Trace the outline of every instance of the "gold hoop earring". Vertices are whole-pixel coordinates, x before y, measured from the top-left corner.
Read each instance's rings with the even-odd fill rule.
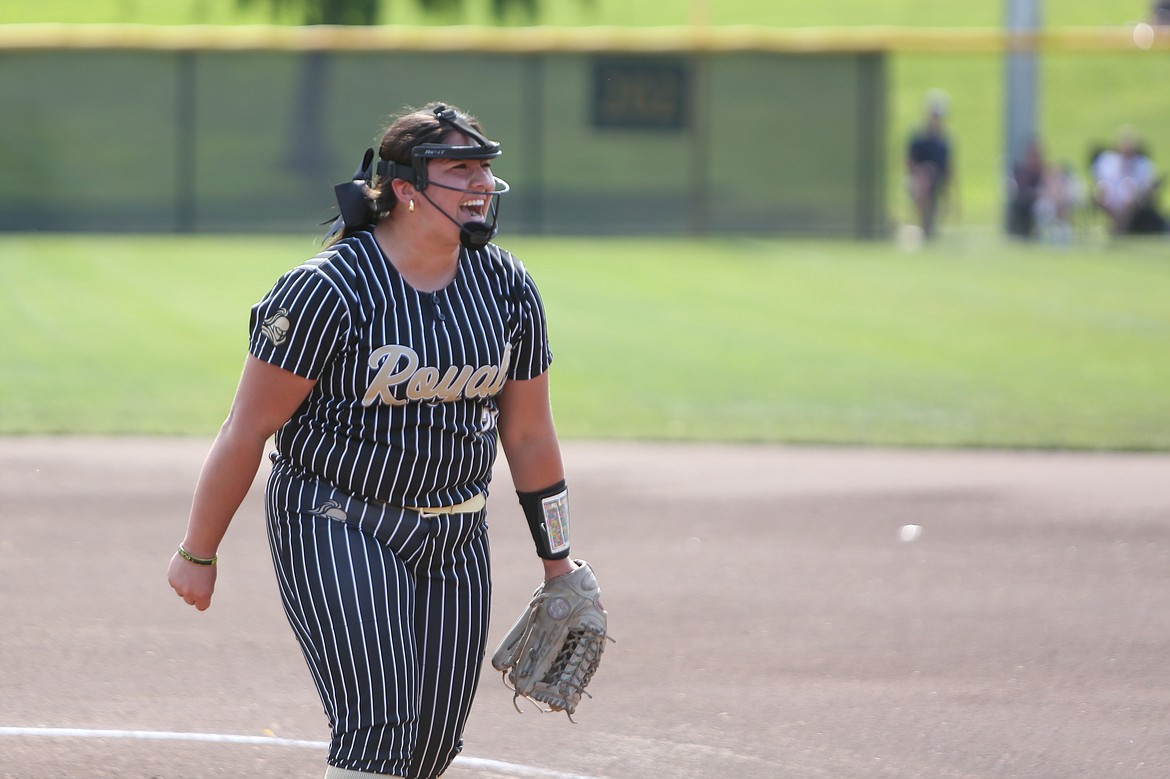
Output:
[[[415,203],[413,199],[412,198],[409,202],[408,208],[409,212],[413,213],[415,210]]]

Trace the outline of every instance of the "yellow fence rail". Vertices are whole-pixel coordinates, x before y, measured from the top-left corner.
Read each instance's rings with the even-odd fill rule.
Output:
[[[0,26],[0,51],[82,49],[151,50],[261,50],[440,51],[529,52],[760,52],[785,53],[885,52],[937,54],[990,54],[1017,51],[1066,52],[1139,52],[1170,49],[1170,28],[1141,23],[1127,26],[1053,28],[1030,34],[1011,33],[999,28],[930,28],[888,27],[780,28],[745,26],[644,28],[612,27],[534,27],[512,28],[461,26],[435,27],[381,27],[193,26],[18,24]]]

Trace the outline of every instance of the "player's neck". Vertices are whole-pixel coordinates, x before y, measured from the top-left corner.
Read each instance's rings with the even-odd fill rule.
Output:
[[[403,229],[391,218],[379,224],[374,232],[375,239],[390,262],[407,283],[417,290],[423,292],[436,291],[449,285],[456,276],[460,251],[459,241],[439,240],[423,231]]]

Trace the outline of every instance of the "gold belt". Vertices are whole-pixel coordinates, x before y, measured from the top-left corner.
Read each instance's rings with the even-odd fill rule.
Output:
[[[470,513],[482,510],[486,504],[486,498],[482,492],[460,503],[451,506],[437,507],[420,507],[406,506],[407,509],[419,512],[423,517],[463,513]]]

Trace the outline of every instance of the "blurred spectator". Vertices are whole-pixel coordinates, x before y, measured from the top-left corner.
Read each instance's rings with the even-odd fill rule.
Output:
[[[1087,203],[1086,184],[1071,163],[1049,165],[1044,176],[1044,182],[1034,207],[1034,219],[1040,238],[1049,243],[1064,245],[1071,240],[1073,223],[1077,214]]]
[[[1155,25],[1170,25],[1170,0],[1155,0],[1152,6],[1151,13],[1151,23]]]
[[[948,195],[952,182],[952,146],[943,125],[947,112],[947,98],[941,91],[933,91],[927,95],[925,120],[912,136],[908,145],[906,158],[909,194],[924,238],[929,239],[935,234],[940,204]]]
[[[1024,157],[1013,165],[1011,180],[1009,186],[1007,230],[1010,235],[1022,238],[1034,237],[1036,225],[1036,206],[1044,188],[1047,170],[1041,146],[1038,140],[1032,139],[1026,148]]]
[[[1126,127],[1120,132],[1115,146],[1096,155],[1091,164],[1094,203],[1109,216],[1111,232],[1115,234],[1164,232],[1167,225],[1156,209],[1156,198],[1161,181],[1153,162],[1144,149],[1136,133],[1132,128]]]

